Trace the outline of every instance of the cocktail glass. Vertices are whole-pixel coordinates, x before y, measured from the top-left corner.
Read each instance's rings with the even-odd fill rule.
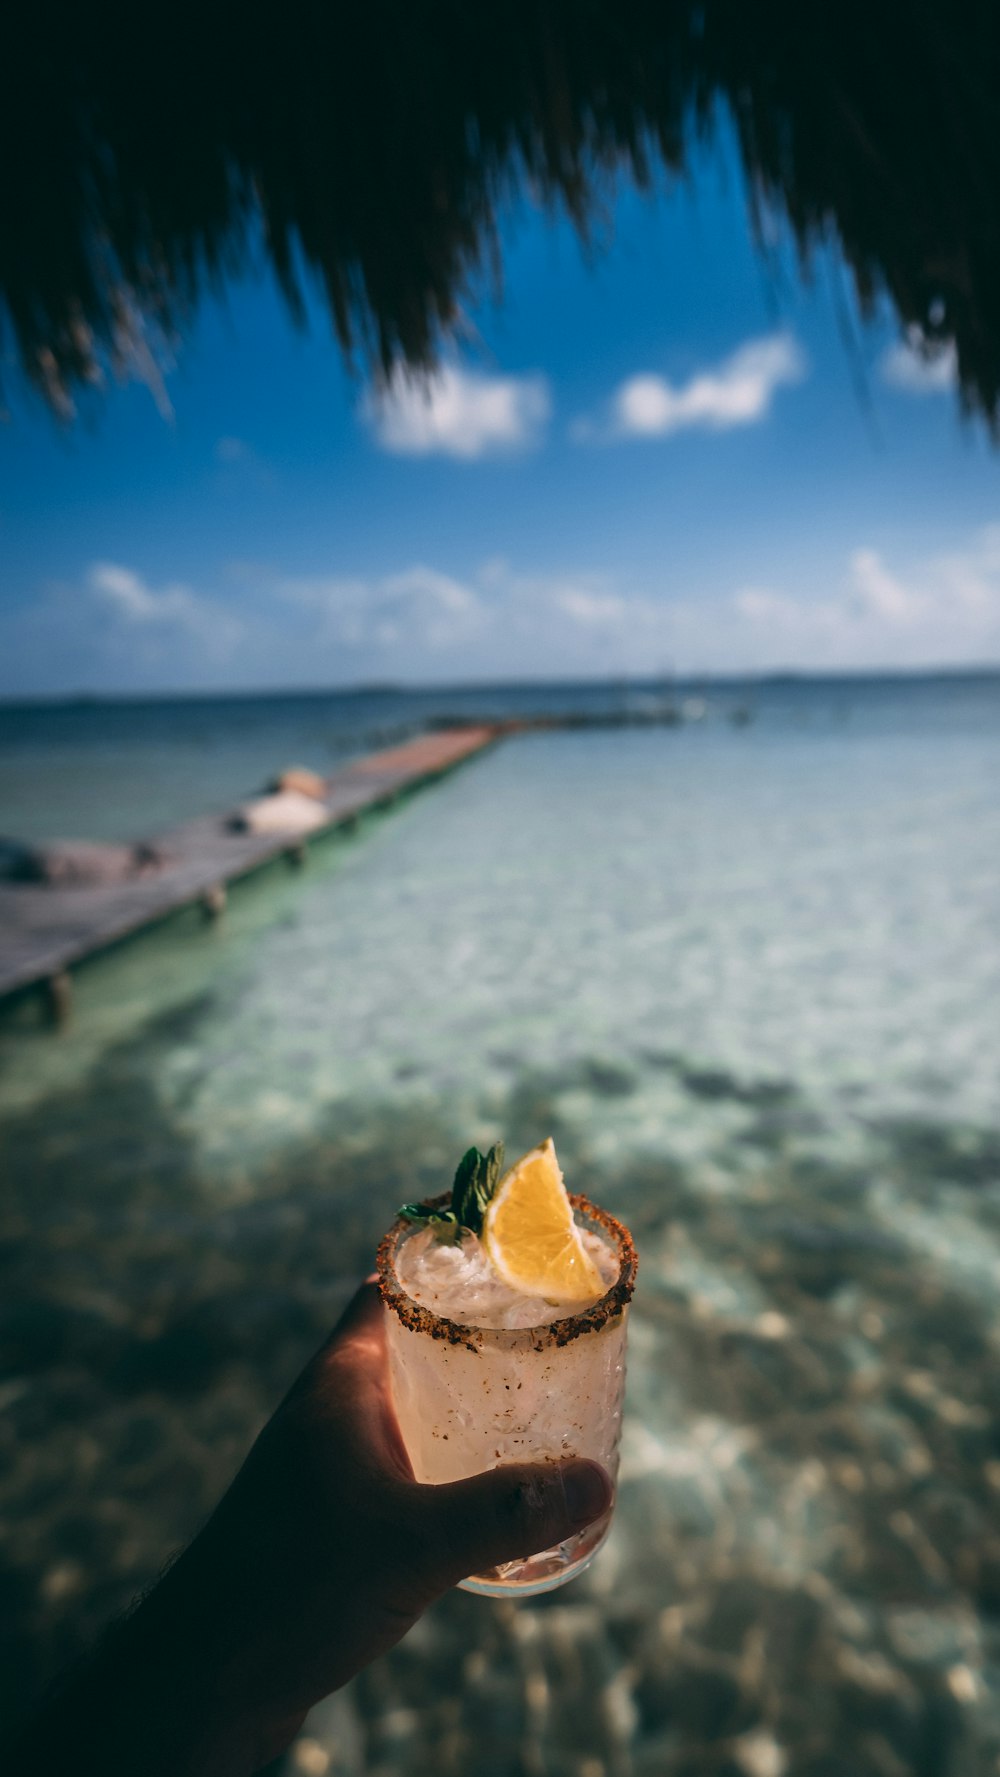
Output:
[[[396,1259],[404,1242],[415,1234],[411,1221],[394,1222],[379,1247],[379,1284],[385,1307],[391,1384],[396,1412],[415,1478],[422,1483],[443,1484],[510,1462],[556,1461],[572,1457],[595,1458],[616,1480],[625,1379],[626,1324],[638,1261],[628,1229],[606,1212],[575,1195],[570,1198],[577,1223],[607,1243],[618,1257],[618,1272],[604,1296],[586,1309],[529,1329],[483,1328],[440,1317],[407,1295],[397,1278]],[[588,1566],[609,1533],[611,1509],[602,1519],[555,1547],[465,1579],[463,1589],[490,1596],[533,1596],[563,1584]],[[432,1207],[445,1207],[451,1199],[445,1194]]]

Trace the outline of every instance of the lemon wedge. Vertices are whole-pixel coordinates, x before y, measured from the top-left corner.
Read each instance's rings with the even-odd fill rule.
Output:
[[[481,1238],[493,1268],[510,1287],[525,1295],[538,1296],[555,1303],[589,1303],[604,1294],[606,1285],[581,1240],[551,1138],[524,1155],[503,1177],[485,1213]]]

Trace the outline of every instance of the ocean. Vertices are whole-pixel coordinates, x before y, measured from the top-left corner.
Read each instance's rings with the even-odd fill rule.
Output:
[[[253,1435],[353,1288],[396,1204],[444,1187],[463,1148],[503,1137],[512,1153],[552,1134],[569,1182],[628,1221],[639,1246],[620,1499],[613,1536],[590,1575],[546,1599],[511,1605],[452,1595],[397,1650],[316,1712],[287,1771],[547,1777],[997,1777],[1000,1741],[1000,676],[674,687],[690,718],[682,726],[538,732],[512,738],[421,795],[314,849],[301,875],[276,866],[236,890],[218,928],[185,913],[80,971],[72,1029],[53,1038],[28,1000],[0,1014],[0,1578],[10,1604],[0,1688],[10,1712],[148,1579],[209,1509]],[[0,709],[0,833],[134,837],[241,796],[292,759],[322,769],[444,716],[654,708],[664,687],[608,686],[27,706]]]

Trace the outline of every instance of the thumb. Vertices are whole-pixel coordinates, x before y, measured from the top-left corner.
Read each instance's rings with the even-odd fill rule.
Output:
[[[553,1547],[602,1517],[611,1507],[614,1492],[608,1474],[594,1461],[575,1459],[559,1463],[508,1464],[458,1482],[423,1488],[429,1514],[429,1543],[434,1571],[428,1576],[436,1589],[444,1590],[475,1573]]]

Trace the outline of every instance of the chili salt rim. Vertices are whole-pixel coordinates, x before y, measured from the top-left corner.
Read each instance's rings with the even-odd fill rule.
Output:
[[[492,1340],[498,1335],[516,1339],[538,1334],[561,1348],[582,1334],[600,1331],[627,1306],[633,1293],[639,1259],[629,1230],[616,1218],[581,1195],[569,1193],[570,1205],[611,1236],[621,1254],[618,1276],[599,1300],[573,1315],[528,1328],[484,1328],[465,1325],[440,1316],[405,1293],[393,1273],[393,1256],[399,1234],[410,1225],[404,1217],[396,1218],[380,1242],[376,1257],[379,1291],[386,1306],[394,1311],[406,1329],[478,1351],[485,1335]],[[440,1209],[449,1206],[452,1194],[446,1192],[421,1204],[424,1209]]]

